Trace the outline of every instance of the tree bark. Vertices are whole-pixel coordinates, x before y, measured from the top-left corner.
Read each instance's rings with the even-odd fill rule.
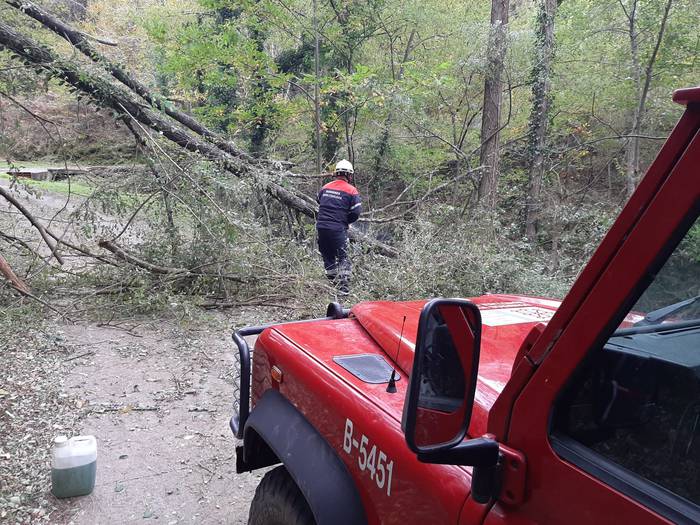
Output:
[[[673,0],[667,0],[657,34],[654,48],[643,71],[639,49],[639,38],[640,32],[637,26],[638,16],[638,0],[633,0],[631,8],[627,9],[622,0],[618,0],[627,18],[632,66],[632,75],[635,87],[636,103],[631,116],[630,129],[625,150],[625,158],[626,164],[625,171],[626,191],[628,199],[632,194],[639,180],[640,172],[640,137],[653,70],[666,27]]]
[[[0,252],[0,274],[2,274],[12,286],[14,288],[18,291],[23,294],[29,294],[30,291],[27,285],[20,279],[16,275],[9,264]]]
[[[479,185],[478,198],[488,208],[495,208],[497,195],[500,157],[499,144],[501,105],[503,88],[502,79],[506,46],[509,4],[509,0],[492,0],[491,17],[491,25],[487,50],[488,63],[484,88],[484,100],[482,114],[480,165],[486,166]]]
[[[318,11],[317,0],[313,0],[313,20],[314,42],[314,115],[315,137],[316,169],[316,174],[322,173],[321,156],[321,121],[320,98],[320,38],[318,24]]]
[[[545,169],[544,162],[544,154],[551,102],[550,81],[552,64],[554,57],[555,48],[554,29],[555,17],[558,4],[557,0],[541,0],[539,4],[536,34],[535,59],[532,71],[532,107],[529,125],[529,140],[528,151],[529,155],[528,182],[525,211],[525,235],[533,240],[537,235],[542,183]]]
[[[250,151],[257,157],[263,156],[265,150],[265,141],[271,128],[271,122],[264,114],[257,113],[255,125],[250,135]],[[265,64],[259,64],[254,74],[255,84],[255,88],[252,94],[257,103],[267,104],[271,89],[263,69]],[[263,54],[267,37],[266,33],[259,22],[254,20],[248,22],[248,30],[258,52]],[[261,0],[256,0],[257,4]]]

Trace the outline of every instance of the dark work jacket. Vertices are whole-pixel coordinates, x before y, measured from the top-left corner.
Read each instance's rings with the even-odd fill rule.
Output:
[[[353,186],[347,182],[341,179],[336,179],[325,185],[319,192],[317,199],[319,203],[319,211],[316,225],[318,229],[343,230],[347,229],[349,224],[355,222],[361,214],[361,199],[358,190]]]

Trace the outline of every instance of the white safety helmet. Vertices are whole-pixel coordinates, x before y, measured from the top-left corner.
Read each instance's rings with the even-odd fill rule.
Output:
[[[341,173],[354,174],[354,169],[352,163],[345,159],[342,159],[336,164],[335,169],[335,173],[337,174]]]

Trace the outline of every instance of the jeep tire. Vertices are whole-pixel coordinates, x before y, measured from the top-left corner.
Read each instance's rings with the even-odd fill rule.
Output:
[[[256,489],[250,508],[248,525],[315,525],[315,521],[309,506],[300,490],[284,466],[280,466],[266,473]]]

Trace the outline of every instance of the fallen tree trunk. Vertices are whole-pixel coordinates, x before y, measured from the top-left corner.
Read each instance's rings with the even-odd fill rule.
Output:
[[[278,170],[286,163],[268,159],[257,159],[237,147],[230,141],[208,128],[191,116],[179,110],[159,95],[155,95],[142,83],[133,77],[125,70],[124,66],[111,61],[92,46],[89,41],[89,35],[72,27],[31,2],[21,2],[17,0],[5,0],[6,4],[19,10],[39,22],[45,27],[70,43],[78,50],[95,63],[99,65],[113,77],[154,108],[160,110],[187,128],[208,140],[218,148],[227,153],[241,158],[250,163],[262,165],[272,169]]]
[[[159,109],[178,122],[200,135],[209,139],[221,149],[232,155],[242,157],[248,160],[253,160],[250,156],[203,125],[195,119],[172,106],[161,97],[153,96],[147,87],[128,73],[124,67],[109,60],[92,46],[86,34],[73,28],[35,4],[16,0],[5,0],[6,4],[19,10],[38,21],[44,26],[69,42],[92,61],[100,65],[115,78],[138,95],[152,106]]]
[[[311,198],[301,193],[289,190],[269,177],[279,178],[286,173],[282,170],[273,171],[270,167],[249,162],[244,157],[237,157],[221,149],[216,145],[201,139],[161,116],[158,112],[139,103],[125,90],[79,68],[73,63],[63,59],[48,49],[0,21],[0,46],[12,51],[27,64],[45,71],[51,76],[88,95],[98,104],[112,110],[117,114],[130,117],[147,127],[154,130],[179,146],[191,152],[201,154],[220,165],[228,172],[238,177],[248,176],[263,187],[268,194],[283,204],[311,218],[315,218],[317,211],[317,204]],[[398,255],[396,250],[356,230],[349,231],[351,240],[359,241],[383,255],[393,257]]]

